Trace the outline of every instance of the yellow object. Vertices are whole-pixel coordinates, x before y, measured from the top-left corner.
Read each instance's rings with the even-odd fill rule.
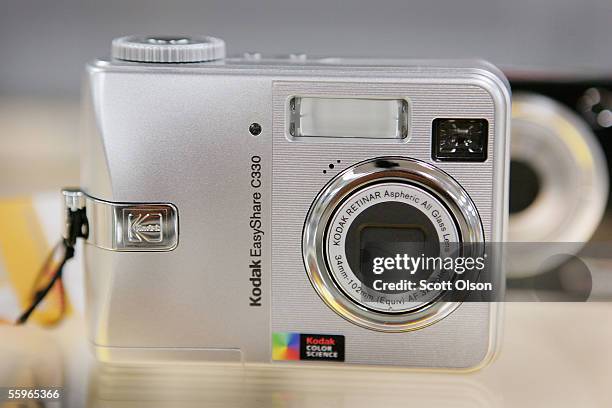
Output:
[[[51,250],[51,246],[46,240],[31,198],[18,198],[7,200],[0,200],[0,223],[2,227],[0,231],[0,260],[3,264],[10,284],[14,289],[23,311],[31,304],[34,294],[41,286],[35,287],[41,273],[46,274],[41,268]],[[29,319],[45,326],[53,325],[60,321],[69,308],[69,304],[64,304],[65,298],[62,285],[56,284]],[[48,278],[42,277],[43,285],[48,282]]]

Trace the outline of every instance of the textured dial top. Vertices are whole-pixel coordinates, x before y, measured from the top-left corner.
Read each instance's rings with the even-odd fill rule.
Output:
[[[121,60],[138,62],[161,63],[190,63],[211,61],[225,58],[225,42],[218,38],[206,36],[186,36],[182,37],[178,36],[174,37],[158,36],[128,36],[119,38],[113,40],[112,45],[112,58]]]

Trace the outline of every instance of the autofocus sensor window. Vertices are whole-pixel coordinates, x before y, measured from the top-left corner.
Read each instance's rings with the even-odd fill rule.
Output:
[[[432,158],[439,161],[485,161],[487,157],[488,133],[488,122],[484,119],[436,119],[433,123]]]

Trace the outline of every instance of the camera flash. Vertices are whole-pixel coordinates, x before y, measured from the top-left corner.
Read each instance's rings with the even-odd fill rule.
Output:
[[[293,138],[300,139],[316,137],[337,139],[350,138],[357,138],[398,141],[407,137],[408,127],[408,110],[407,101],[400,99],[335,98],[311,97],[293,97],[289,103],[289,133]]]
[[[432,156],[434,160],[445,161],[485,161],[487,157],[488,123],[486,119],[434,119],[433,127]]]

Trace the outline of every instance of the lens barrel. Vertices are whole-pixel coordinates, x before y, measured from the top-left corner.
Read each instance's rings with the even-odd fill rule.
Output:
[[[408,290],[390,290],[389,282],[404,282],[411,271],[395,267],[384,273],[380,272],[381,260],[401,263],[400,256],[420,256],[433,255],[442,257],[453,254],[460,244],[484,243],[484,233],[476,207],[466,192],[450,175],[427,163],[411,159],[387,157],[365,161],[349,168],[330,181],[315,199],[306,219],[303,235],[303,253],[306,270],[314,288],[327,305],[344,318],[358,325],[380,331],[404,331],[418,329],[436,322],[454,311],[460,303],[440,301],[440,292],[422,293],[418,296]],[[441,279],[440,270],[423,271],[423,279],[434,281]],[[460,245],[474,252],[477,247]]]

